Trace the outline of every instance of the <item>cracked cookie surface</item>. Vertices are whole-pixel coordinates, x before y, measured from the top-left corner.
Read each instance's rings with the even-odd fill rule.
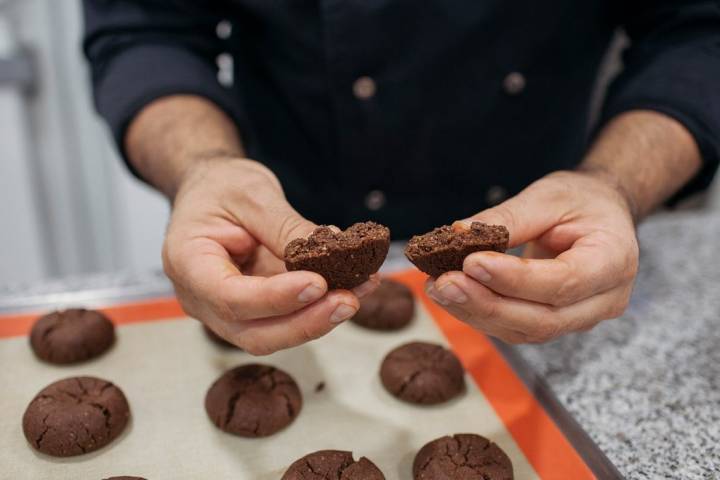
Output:
[[[413,317],[415,307],[413,295],[409,288],[403,284],[390,279],[383,279],[377,289],[371,294],[361,300],[359,310],[351,321],[356,324],[372,330],[388,331],[401,329],[409,324]]]
[[[475,434],[456,434],[439,438],[428,443],[420,449],[414,460],[413,467],[413,480],[513,480],[514,476],[511,460],[497,445],[486,438]]]
[[[451,399],[464,391],[465,385],[463,367],[455,355],[449,350],[440,345],[423,342],[412,342],[398,347],[390,352],[383,360],[380,371],[381,380],[385,388],[396,397],[407,402],[426,405],[441,403]]]
[[[364,456],[355,462],[352,452],[333,450],[322,450],[307,455],[294,462],[285,473],[281,480],[385,480],[384,476],[377,466]]]
[[[297,384],[287,373],[274,367],[260,364],[246,364],[227,371],[212,384],[207,393],[205,400],[206,412],[213,423],[223,431],[245,437],[261,437],[270,435],[284,428],[292,422],[298,414],[302,405],[302,396]]]
[[[388,228],[373,222],[355,223],[344,231],[337,232],[326,226],[317,227],[307,238],[297,238],[287,244],[284,254],[285,265],[288,271],[305,270],[315,272],[323,276],[327,282],[329,289],[351,289],[367,281],[370,275],[376,273],[383,263],[388,253],[390,241],[390,232]]]
[[[115,340],[115,332],[114,325],[105,315],[98,311],[82,309],[68,309],[68,310],[52,312],[38,319],[33,326],[30,335],[30,344],[37,357],[48,362],[58,364],[68,364],[80,362],[99,356],[111,347]]]
[[[121,390],[111,382],[93,377],[71,377],[53,383],[41,390],[29,404],[23,417],[23,430],[26,438],[32,447],[41,452],[53,456],[64,457],[84,454],[94,451],[106,445],[119,436],[126,426],[130,416],[130,410],[125,396]]]

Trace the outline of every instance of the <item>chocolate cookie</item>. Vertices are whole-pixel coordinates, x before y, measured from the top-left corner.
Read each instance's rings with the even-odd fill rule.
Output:
[[[365,457],[361,457],[358,461],[354,460],[352,452],[332,450],[322,450],[307,455],[294,462],[280,480],[385,480],[384,476],[377,466]]]
[[[55,382],[40,391],[28,406],[23,417],[23,431],[28,442],[39,451],[52,456],[63,457],[78,455],[94,451],[106,445],[119,436],[126,426],[130,416],[129,406],[123,392],[111,382],[93,377],[72,377]]]
[[[207,337],[215,344],[224,348],[228,348],[241,350],[240,348],[221,337],[209,328],[203,324],[203,329]]]
[[[381,380],[385,388],[396,397],[407,402],[419,404],[435,404],[444,402],[460,394],[464,389],[464,370],[456,356],[449,350],[439,345],[421,342],[413,342],[401,346],[391,351],[383,360],[380,371]]]
[[[114,325],[105,315],[98,311],[82,309],[71,309],[63,311],[56,311],[39,318],[35,323],[30,334],[30,344],[37,357],[48,362],[58,364],[67,364],[81,362],[96,357],[108,350],[115,340]]]
[[[414,459],[413,468],[413,480],[514,480],[512,463],[507,455],[495,444],[484,437],[474,434],[457,434],[451,437],[445,436],[434,440],[423,446]]]
[[[505,252],[508,246],[509,238],[509,233],[506,227],[501,225],[490,225],[474,221],[469,229],[459,227],[445,226],[439,227],[428,233],[411,238],[405,250],[406,257],[422,271],[433,277],[437,277],[449,271],[462,271],[463,261],[469,254],[480,251],[490,251]]]
[[[307,238],[298,238],[288,243],[285,250],[285,264],[288,271],[306,270],[318,273],[326,279],[329,289],[351,289],[367,281],[370,275],[378,271],[387,256],[390,240],[390,233],[388,228],[373,222],[355,223],[344,231],[337,233],[326,226],[319,227]]]
[[[302,405],[301,393],[296,383],[287,373],[273,367],[259,364],[247,364],[232,369],[226,372],[213,383],[206,395],[205,406],[208,416],[217,427],[226,432],[245,437],[261,437],[273,434],[290,424],[298,414]]]
[[[401,283],[388,279],[383,279],[377,289],[371,294],[361,300],[359,310],[351,320],[358,325],[375,330],[398,330],[409,324],[414,314],[415,305],[413,295],[409,288]]]

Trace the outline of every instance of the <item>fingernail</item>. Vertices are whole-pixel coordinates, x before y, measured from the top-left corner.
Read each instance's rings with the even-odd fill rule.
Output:
[[[315,301],[322,297],[324,293],[322,288],[320,286],[311,283],[303,290],[302,290],[298,296],[298,301],[302,303],[307,303]]]
[[[356,313],[357,309],[349,305],[345,304],[341,304],[336,307],[330,318],[330,323],[339,323],[344,321],[352,317]]]
[[[434,287],[434,282],[427,286],[426,291],[427,295],[431,298],[436,302],[444,306],[450,304],[446,299],[442,297]]]
[[[465,303],[468,299],[467,295],[457,286],[453,282],[449,282],[442,286],[438,290],[440,295],[451,302],[460,304]]]
[[[492,277],[489,273],[481,264],[477,263],[471,263],[464,272],[476,280],[481,281],[479,282],[487,283],[491,281]]]

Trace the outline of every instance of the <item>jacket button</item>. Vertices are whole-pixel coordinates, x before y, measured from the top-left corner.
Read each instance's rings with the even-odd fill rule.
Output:
[[[375,81],[371,78],[367,76],[362,76],[355,80],[353,84],[353,93],[356,98],[362,100],[367,100],[371,98],[375,95],[376,91],[376,85]]]
[[[223,39],[227,39],[231,37],[232,33],[232,23],[227,20],[221,20],[216,26],[216,34],[218,38]]]
[[[526,78],[521,73],[517,72],[511,72],[504,78],[503,83],[503,88],[506,93],[510,95],[517,95],[523,92],[526,86]]]
[[[496,185],[490,187],[487,191],[485,197],[486,203],[491,206],[497,205],[503,202],[507,197],[507,193],[506,189],[501,186]]]
[[[368,193],[365,198],[365,204],[368,210],[375,211],[380,210],[386,203],[386,196],[383,191],[377,190],[373,190]]]

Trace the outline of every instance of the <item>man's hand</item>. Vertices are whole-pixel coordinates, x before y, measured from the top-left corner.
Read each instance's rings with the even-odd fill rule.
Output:
[[[510,248],[526,244],[523,258],[492,252],[478,252],[465,258],[462,272],[450,272],[427,282],[428,294],[458,318],[480,330],[510,343],[544,342],[568,332],[588,330],[602,320],[619,316],[627,306],[638,265],[638,246],[632,217],[628,203],[612,184],[600,175],[581,172],[556,172],[534,183],[518,195],[463,222],[477,221],[506,225],[510,233]]]
[[[327,285],[322,276],[311,272],[287,272],[281,259],[286,244],[294,238],[308,235],[316,226],[299,215],[286,201],[278,180],[268,169],[255,162],[234,158],[198,161],[187,171],[174,199],[173,211],[163,250],[163,261],[166,272],[174,284],[179,300],[187,313],[201,320],[222,337],[251,353],[261,355],[300,344],[324,335],[341,322],[351,317],[359,307],[358,298],[374,289],[376,281],[372,280],[356,288],[354,293],[343,290],[327,292]]]
[[[630,111],[607,123],[577,172],[555,172],[535,182],[515,197],[470,219],[507,226],[510,233],[510,248],[526,244],[522,258],[497,253],[481,252],[466,257],[462,272],[450,272],[427,284],[428,293],[458,318],[483,331],[511,343],[544,342],[568,332],[588,330],[602,320],[619,316],[627,306],[638,267],[638,248],[634,222],[646,215],[683,186],[700,169],[701,157],[694,139],[682,124],[662,113],[647,111]]]
[[[239,133],[230,118],[213,103],[204,98],[190,95],[175,95],[157,99],[144,107],[132,121],[125,138],[128,159],[142,177],[166,195],[173,202],[173,210],[163,249],[163,264],[185,311],[203,322],[219,335],[253,354],[266,354],[302,343],[326,334],[339,323],[351,317],[359,307],[358,298],[371,292],[377,285],[377,280],[372,279],[351,292],[343,290],[328,292],[325,280],[318,274],[303,271],[287,272],[282,261],[285,246],[292,239],[307,235],[317,226],[303,218],[287,203],[279,182],[272,172],[260,164],[246,159]]]

